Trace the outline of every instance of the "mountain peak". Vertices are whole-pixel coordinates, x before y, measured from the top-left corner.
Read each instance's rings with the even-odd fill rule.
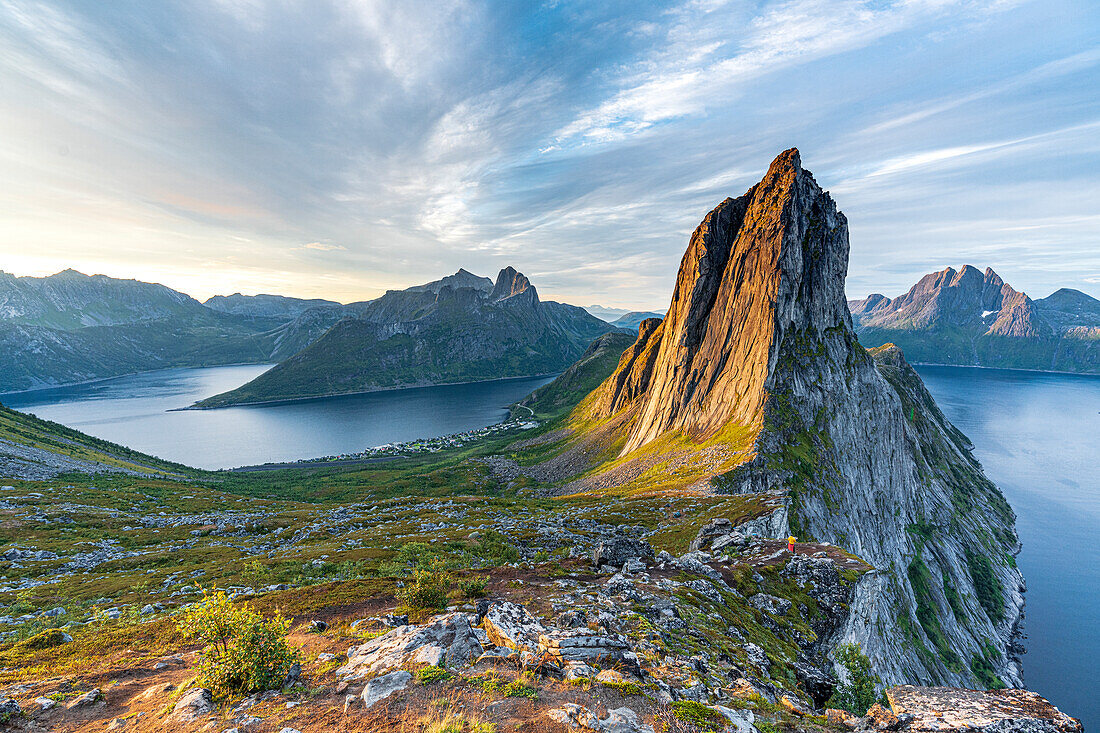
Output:
[[[524,299],[536,303],[538,299],[537,294],[527,277],[509,265],[500,271],[494,286],[489,296],[490,301],[497,302],[507,300],[520,296]]]
[[[762,180],[739,198],[727,198],[706,216],[694,233],[681,263],[670,308],[662,326],[648,331],[646,337],[660,340],[646,350],[657,357],[633,362],[632,369],[652,369],[611,383],[630,386],[639,413],[622,452],[628,453],[673,428],[701,438],[714,433],[731,420],[743,424],[758,423],[782,343],[787,333],[818,332],[837,327],[851,329],[843,287],[848,258],[847,221],[809,172],[803,170],[797,148],[779,154]],[[611,395],[600,403],[620,408],[625,403],[621,395]]]

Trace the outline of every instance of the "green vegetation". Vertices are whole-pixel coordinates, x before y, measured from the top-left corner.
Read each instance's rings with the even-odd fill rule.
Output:
[[[870,661],[857,644],[844,644],[837,647],[834,653],[835,660],[844,667],[847,673],[848,680],[838,686],[829,702],[830,706],[845,710],[857,716],[863,716],[874,703],[882,701],[876,690],[882,681],[871,672]]]
[[[670,706],[676,719],[694,726],[701,731],[713,731],[724,730],[726,722],[725,718],[715,711],[703,704],[692,701],[673,701]]]
[[[426,685],[438,682],[443,682],[452,679],[453,675],[447,670],[437,666],[428,666],[417,670],[414,676],[415,680],[422,685]]]
[[[180,618],[179,627],[186,637],[195,639],[206,645],[201,654],[199,682],[218,697],[256,692],[281,687],[298,653],[289,647],[285,638],[291,622],[279,614],[268,620],[255,611],[250,604],[232,604],[225,593],[216,590],[204,591],[202,601],[189,607]]]
[[[442,562],[437,561],[426,569],[417,567],[411,581],[397,591],[396,598],[400,604],[399,608],[407,612],[411,619],[418,619],[445,608],[447,604],[447,596],[453,581],[451,575],[444,567]]]
[[[985,611],[990,620],[996,623],[1004,618],[1004,608],[1003,589],[1000,581],[994,573],[989,557],[968,548],[966,552],[967,566],[972,580],[976,589],[979,603]]]

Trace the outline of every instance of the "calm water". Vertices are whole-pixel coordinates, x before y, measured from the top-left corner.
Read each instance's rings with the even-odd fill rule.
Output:
[[[320,399],[275,405],[225,408],[220,410],[169,412],[206,397],[240,386],[270,367],[249,365],[208,368],[163,370],[90,384],[17,394],[0,395],[2,404],[164,458],[207,470],[354,452],[383,444],[456,433],[500,422],[507,414],[507,407],[550,379],[532,378],[412,389]]]
[[[1076,376],[950,367],[920,367],[918,371],[945,414],[974,442],[976,454],[990,478],[1000,486],[1016,511],[1018,532],[1024,547],[1017,560],[1028,584],[1025,614],[1028,652],[1023,661],[1027,687],[1041,693],[1065,712],[1081,719],[1089,731],[1100,725],[1100,557],[1096,534],[1100,520],[1100,377]]]

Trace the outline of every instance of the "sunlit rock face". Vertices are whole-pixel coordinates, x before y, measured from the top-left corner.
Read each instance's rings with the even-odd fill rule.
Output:
[[[703,441],[731,423],[750,428],[755,436],[751,460],[710,480],[714,490],[735,493],[783,492],[786,506],[774,515],[794,534],[842,545],[877,567],[859,583],[841,638],[860,643],[886,681],[938,683],[978,687],[1022,683],[1014,643],[1021,614],[1023,581],[1010,559],[1018,551],[1013,512],[971,454],[969,440],[947,421],[899,350],[886,345],[870,353],[857,340],[844,292],[849,249],[847,220],[791,149],[776,157],[762,181],[740,197],[723,200],[695,230],[680,266],[672,302],[664,322],[647,326],[591,401],[597,417],[617,416],[626,434],[622,455],[630,454],[672,430]],[[980,281],[1003,297],[1004,288]]]

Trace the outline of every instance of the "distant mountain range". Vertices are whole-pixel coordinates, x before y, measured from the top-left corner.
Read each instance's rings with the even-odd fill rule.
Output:
[[[579,307],[541,300],[526,276],[509,267],[501,270],[495,282],[461,271],[440,281],[399,291],[390,291],[376,300],[334,309],[313,309],[302,315],[345,315],[311,345],[242,387],[197,403],[195,407],[208,408],[434,384],[466,382],[562,371],[576,361],[595,338],[615,328]],[[294,333],[298,319],[283,328],[288,337]]]
[[[1034,300],[1005,283],[992,269],[980,270],[968,264],[957,271],[952,268],[923,276],[906,294],[892,299],[879,294],[848,302],[859,339],[867,348],[895,342],[912,362],[1093,373],[1100,373],[1100,301],[1080,291],[1064,288],[1043,299]]]
[[[642,321],[653,318],[659,319],[663,319],[665,314],[651,311],[645,312],[640,312],[636,311],[627,313],[615,320],[611,322],[615,327],[627,329],[637,332]]]
[[[430,312],[455,308],[468,315],[470,351],[477,352],[502,331],[478,321],[479,315],[459,305],[463,293],[479,293],[475,300],[488,299],[497,283],[463,270],[439,280],[400,291],[392,291],[378,299],[344,305],[323,299],[301,299],[269,294],[214,296],[203,303],[163,285],[66,270],[47,277],[18,277],[0,271],[0,392],[43,388],[164,368],[282,362],[308,347],[344,319],[352,320],[339,331],[345,337],[362,328],[376,329],[376,340],[387,348],[397,343],[377,329],[398,331]],[[541,303],[539,324],[531,323],[533,337],[560,341],[510,354],[500,376],[558,371],[573,361],[596,336],[612,328],[576,307],[553,303]],[[404,367],[382,348],[377,357],[385,363],[379,373],[392,383],[422,383],[427,372],[401,374]],[[458,348],[445,357],[453,362],[448,369],[431,371],[461,381],[466,355]],[[536,296],[532,287],[527,297],[518,291],[514,304]],[[323,348],[333,348],[336,337]],[[484,310],[487,318],[498,311]]]
[[[245,317],[208,308],[191,297],[162,285],[66,271],[45,278],[17,277],[0,271],[0,391],[24,390],[102,378],[160,368],[261,362],[273,359],[276,343],[266,333],[284,322],[281,318]]]

